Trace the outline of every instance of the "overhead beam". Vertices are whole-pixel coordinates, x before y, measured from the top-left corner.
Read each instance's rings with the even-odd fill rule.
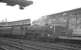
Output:
[[[7,3],[8,6],[12,6],[19,5],[19,8],[22,9],[23,9],[28,6],[34,3],[32,2],[34,1],[22,0],[0,0],[0,3]]]

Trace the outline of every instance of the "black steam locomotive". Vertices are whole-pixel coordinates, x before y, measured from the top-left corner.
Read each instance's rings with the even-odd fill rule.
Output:
[[[56,30],[55,28],[55,31],[53,26],[51,29],[50,26],[44,26],[34,25],[30,26],[24,25],[16,25],[12,26],[1,26],[0,29],[0,37],[5,37],[16,38],[20,38],[24,39],[33,40],[46,41],[53,41],[60,36],[67,36],[71,35],[72,31],[73,30],[68,30],[67,27],[57,26],[55,26]]]

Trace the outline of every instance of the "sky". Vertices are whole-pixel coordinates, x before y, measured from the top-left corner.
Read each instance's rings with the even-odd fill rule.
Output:
[[[57,13],[64,11],[72,10],[73,9],[80,8],[81,6],[81,0],[32,0],[34,3],[31,5],[25,8],[24,10],[20,10],[18,5],[14,6],[15,7],[10,6],[6,6],[6,4],[4,3],[0,3],[0,22],[6,19],[7,19],[7,21],[11,22],[9,21],[14,21],[26,19],[30,18],[32,21],[39,19],[40,17],[52,14]]]

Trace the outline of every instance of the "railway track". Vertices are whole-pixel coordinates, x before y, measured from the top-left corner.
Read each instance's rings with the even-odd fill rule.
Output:
[[[6,44],[8,48],[11,48],[11,47],[21,50],[38,50],[38,48],[34,48],[34,47],[28,45],[26,48],[24,45],[23,45],[16,43],[8,41],[4,42],[5,41],[1,41],[5,44],[3,47],[3,48],[7,48],[5,46]],[[7,49],[9,50],[11,49]],[[1,47],[2,49],[2,46]],[[13,50],[14,49],[12,49],[12,50]]]
[[[4,50],[21,50],[21,49],[14,47],[6,45],[1,45],[3,46],[0,46],[1,49]]]
[[[58,44],[54,44],[42,43],[29,41],[25,40],[15,39],[9,39],[5,38],[7,39],[3,38],[2,39],[1,41],[6,45],[11,46],[9,47],[14,47],[20,49],[25,50],[29,49],[27,50],[81,50],[81,48],[77,48],[69,46],[64,45],[60,44],[62,45]]]
[[[66,43],[60,42],[62,43],[55,43],[57,44],[53,43],[55,44],[51,43],[50,44],[48,43],[41,43],[41,41],[40,44],[37,44],[37,45],[42,45],[43,45],[43,44],[47,46],[48,45],[55,45],[56,46],[60,44],[62,47],[62,45],[67,46],[70,48],[70,47],[73,48],[81,48],[81,45],[76,44]],[[26,44],[30,43],[32,45],[36,45],[36,44],[37,43],[39,43],[39,42],[34,42],[30,41],[17,39],[13,40],[14,39],[8,39],[11,41],[22,43]]]

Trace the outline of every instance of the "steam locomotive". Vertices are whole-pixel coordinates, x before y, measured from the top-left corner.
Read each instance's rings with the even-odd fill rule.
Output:
[[[74,33],[73,34],[73,30],[68,28],[68,27],[59,26],[55,26],[54,28],[54,26],[50,27],[49,25],[42,26],[38,25],[28,25],[30,26],[26,25],[13,25],[11,26],[0,26],[0,37],[5,37],[16,38],[20,38],[24,39],[33,40],[46,41],[54,41],[54,40],[59,38],[60,39],[67,39],[76,40],[80,40],[80,34]],[[55,27],[55,31],[54,29]],[[77,29],[76,27],[75,29]],[[75,30],[75,32],[76,32],[76,31]]]
[[[41,41],[39,40],[44,41],[53,41],[60,36],[67,36],[71,35],[72,31],[67,29],[67,27],[57,26],[55,26],[56,30],[55,28],[55,32],[54,33],[54,28],[55,27],[50,28],[50,26],[43,26],[35,25],[31,26],[23,25],[16,25],[12,26],[0,26],[0,37],[4,37],[17,38],[21,38],[31,40],[37,40]]]

